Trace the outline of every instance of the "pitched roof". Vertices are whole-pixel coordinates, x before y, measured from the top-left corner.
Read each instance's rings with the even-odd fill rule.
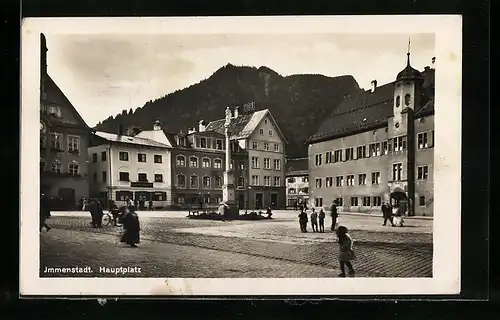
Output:
[[[79,124],[77,124],[70,122],[66,121],[65,117],[61,118],[52,117],[50,121],[52,125],[53,124],[72,125],[76,126],[80,125],[89,130],[91,130],[79,113],[73,105],[59,87],[49,75],[45,73],[44,78],[44,90],[46,95],[46,99],[48,103],[52,103],[69,107],[75,114]]]
[[[116,142],[130,144],[146,146],[164,148],[171,148],[167,145],[159,142],[154,141],[150,139],[120,135],[105,132],[97,131],[94,134],[99,137],[111,142]]]
[[[266,115],[269,115],[274,124],[282,138],[286,141],[286,140],[275,120],[272,116],[268,109],[262,110],[247,114],[242,114],[235,118],[231,118],[230,127],[231,135],[230,139],[241,139],[248,138],[255,130]],[[214,131],[220,134],[225,134],[225,130],[224,126],[225,122],[225,119],[221,119],[210,122],[206,127],[206,131]]]
[[[287,159],[286,166],[286,175],[296,175],[307,174],[308,172],[308,158],[296,158],[292,159]]]
[[[173,147],[175,146],[175,140],[173,137],[173,135],[168,132],[164,130],[144,130],[142,131],[133,137],[137,138],[146,139],[150,140]]]
[[[393,110],[392,108],[394,100],[393,91],[394,81],[376,88],[373,93],[369,89],[352,96],[348,96],[331,114],[320,126],[316,132],[307,141],[307,143],[313,143],[333,139],[338,137],[345,136],[385,126],[389,118],[393,116]],[[434,109],[433,104],[427,104],[434,97],[434,70],[427,70],[422,73],[424,79],[423,90],[423,102],[424,106],[415,111],[416,115],[433,113]]]

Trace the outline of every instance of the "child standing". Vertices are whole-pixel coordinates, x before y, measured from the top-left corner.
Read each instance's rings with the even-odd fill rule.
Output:
[[[341,273],[338,277],[346,277],[345,268],[346,265],[350,273],[348,273],[350,277],[354,277],[355,271],[351,263],[351,261],[355,259],[355,255],[353,249],[353,241],[348,233],[348,229],[344,226],[339,226],[337,229],[337,234],[339,246],[339,258]]]

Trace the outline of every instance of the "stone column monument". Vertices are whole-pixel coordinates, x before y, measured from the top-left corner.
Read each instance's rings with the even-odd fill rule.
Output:
[[[227,206],[227,210],[224,214],[228,217],[234,217],[239,214],[239,210],[236,203],[235,198],[234,175],[230,165],[231,161],[230,137],[231,133],[230,126],[232,117],[230,108],[228,106],[225,112],[225,122],[224,126],[225,130],[226,151],[225,158],[224,185],[223,186],[223,200]]]

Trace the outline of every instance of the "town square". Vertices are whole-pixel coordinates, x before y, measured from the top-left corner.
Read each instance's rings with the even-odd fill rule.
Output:
[[[187,219],[187,212],[139,212],[141,223],[141,243],[138,248],[131,248],[120,243],[121,227],[108,226],[97,229],[90,226],[90,215],[86,212],[57,212],[46,222],[53,228],[41,235],[41,258],[40,277],[50,277],[181,277],[189,278],[196,277],[216,278],[230,277],[253,278],[257,277],[280,278],[302,277],[307,278],[336,277],[339,271],[336,261],[336,237],[329,229],[324,233],[300,233],[297,220],[297,212],[290,210],[277,210],[272,221],[213,221]],[[357,277],[432,277],[432,218],[408,218],[406,226],[402,228],[383,226],[381,215],[347,213],[340,216],[341,223],[350,226],[352,236],[355,240]],[[72,274],[44,272],[46,267],[91,267],[95,272]],[[141,267],[141,273],[112,274],[98,272],[101,267],[105,268],[124,267]]]
[[[284,76],[266,66],[250,67],[227,63],[200,82],[156,97],[106,118],[99,118],[74,102],[51,73],[51,62],[62,75],[72,63],[60,53],[71,47],[87,50],[89,43],[104,51],[107,41],[40,34],[40,277],[253,278],[321,278],[344,277],[428,278],[433,276],[434,156],[434,83],[436,59],[433,55],[433,35],[394,38],[404,49],[389,53],[397,60],[382,81],[364,77],[367,71],[355,75],[370,79],[369,89],[363,89],[352,75],[333,74],[328,77],[306,72]],[[126,72],[128,84],[135,77],[129,66],[108,61],[110,67],[94,76],[99,80]],[[135,45],[149,45],[133,35],[125,40],[108,40],[124,44],[136,58]],[[173,37],[173,41],[197,47],[200,39],[194,36],[192,42]],[[120,88],[111,80],[98,90],[114,90]],[[362,49],[372,36],[364,36],[357,46]],[[111,51],[110,55],[121,61],[123,52]],[[333,35],[329,41],[341,43],[343,36]],[[109,104],[126,101],[116,94]],[[49,58],[51,52],[67,64]],[[88,90],[88,99],[94,99],[97,94]],[[213,35],[213,41],[230,41]],[[141,94],[138,86],[129,96]],[[81,61],[73,68],[81,68]]]

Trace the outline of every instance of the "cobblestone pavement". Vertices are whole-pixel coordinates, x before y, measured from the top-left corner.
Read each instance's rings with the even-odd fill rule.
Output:
[[[338,250],[333,233],[300,233],[294,215],[289,218],[283,217],[270,221],[216,221],[181,219],[177,217],[141,217],[141,236],[145,241],[139,249],[122,248],[122,244],[114,244],[123,230],[119,227],[105,227],[97,229],[90,228],[90,217],[55,216],[47,221],[55,229],[41,236],[41,270],[46,266],[59,266],[64,260],[68,265],[72,261],[95,261],[94,265],[105,261],[122,264],[131,261],[147,266],[148,273],[140,276],[183,277],[190,273],[194,277],[211,277],[215,272],[227,277],[297,277],[327,277],[334,276],[339,273],[336,257]],[[410,220],[404,228],[382,227],[380,217],[346,216],[342,217],[341,223],[349,227],[350,233],[354,239],[357,258],[354,262],[358,277],[432,277],[432,220]],[[226,258],[233,260],[229,269],[236,271],[226,272],[215,271],[226,267],[217,266]],[[81,240],[67,241],[64,235],[69,238],[76,237]],[[196,269],[197,263],[205,265]],[[193,261],[193,254],[200,260]],[[202,262],[205,255],[208,262]],[[270,269],[267,265],[276,266]]]

